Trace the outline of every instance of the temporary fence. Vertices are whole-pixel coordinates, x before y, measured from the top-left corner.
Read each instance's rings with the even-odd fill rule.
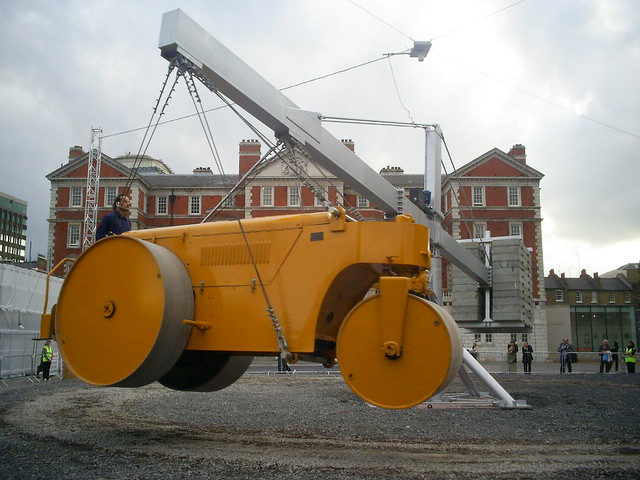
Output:
[[[571,373],[600,373],[602,365],[602,373],[627,373],[623,352],[612,354],[611,361],[602,362],[602,353],[589,351],[587,352],[568,352],[570,362],[564,362],[564,373],[568,373],[570,363]],[[521,351],[517,353],[515,362],[509,361],[506,352],[490,351],[479,351],[475,353],[476,358],[489,373],[524,374],[523,356]],[[561,373],[562,362],[561,353],[544,351],[531,353],[533,358],[531,372],[533,374],[544,374]]]

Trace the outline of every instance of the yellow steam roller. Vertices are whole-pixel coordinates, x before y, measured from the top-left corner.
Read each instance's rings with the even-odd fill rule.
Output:
[[[423,402],[448,385],[460,369],[462,358],[461,338],[454,321],[444,309],[427,300],[430,259],[428,229],[402,214],[390,222],[351,222],[341,208],[328,212],[259,218],[134,231],[97,241],[78,258],[65,280],[52,315],[43,316],[42,337],[54,336],[67,367],[82,381],[99,386],[138,387],[157,381],[169,388],[185,391],[211,392],[230,386],[246,371],[254,356],[281,356],[292,362],[311,359],[332,367],[337,359],[344,379],[357,395],[371,404],[392,409],[407,408]]]

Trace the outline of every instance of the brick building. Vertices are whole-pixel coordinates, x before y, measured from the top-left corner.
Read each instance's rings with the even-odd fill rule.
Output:
[[[195,169],[192,174],[175,174],[163,161],[147,157],[143,158],[131,183],[130,194],[132,203],[130,218],[133,230],[140,229],[199,223],[224,199],[228,192],[261,158],[261,144],[254,140],[243,140],[239,145],[239,173],[222,176],[205,167]],[[326,209],[313,193],[309,186],[317,189],[331,202],[337,202],[356,209],[363,218],[382,219],[382,213],[371,206],[365,198],[327,172],[302,158],[296,157],[297,165],[305,170],[307,179],[303,181],[294,173],[295,167],[290,160],[276,158],[266,164],[251,180],[246,182],[224,202],[224,208],[215,213],[214,219],[246,218],[307,212],[322,211]],[[46,176],[51,185],[48,250],[51,266],[66,257],[75,258],[81,253],[87,170],[89,153],[76,146],[70,148],[68,162]],[[103,152],[98,195],[98,220],[110,210],[117,194],[122,193],[134,168],[135,156],[127,155],[113,159]],[[344,145],[353,150],[355,144],[350,140],[343,140]]]

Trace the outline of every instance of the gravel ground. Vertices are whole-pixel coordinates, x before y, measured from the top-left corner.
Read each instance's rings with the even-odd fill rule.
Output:
[[[426,408],[422,405],[406,410],[385,410],[367,405],[351,392],[339,375],[246,375],[229,388],[217,393],[188,393],[171,391],[157,384],[138,389],[96,388],[71,380],[0,389],[0,479],[8,479],[252,479],[510,479],[523,475],[528,479],[640,479],[640,375],[495,375],[498,380],[515,399],[526,399],[532,410],[506,410],[494,408]],[[457,381],[448,390],[463,390]]]

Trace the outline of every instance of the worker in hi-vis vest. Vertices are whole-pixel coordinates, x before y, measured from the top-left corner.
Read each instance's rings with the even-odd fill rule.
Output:
[[[50,380],[50,369],[52,361],[53,355],[53,351],[51,345],[51,341],[47,340],[44,345],[42,351],[42,361],[41,365],[43,374],[43,380]]]
[[[635,373],[636,359],[635,357],[636,351],[635,345],[633,341],[628,341],[627,347],[624,352],[624,358],[628,373]]]

